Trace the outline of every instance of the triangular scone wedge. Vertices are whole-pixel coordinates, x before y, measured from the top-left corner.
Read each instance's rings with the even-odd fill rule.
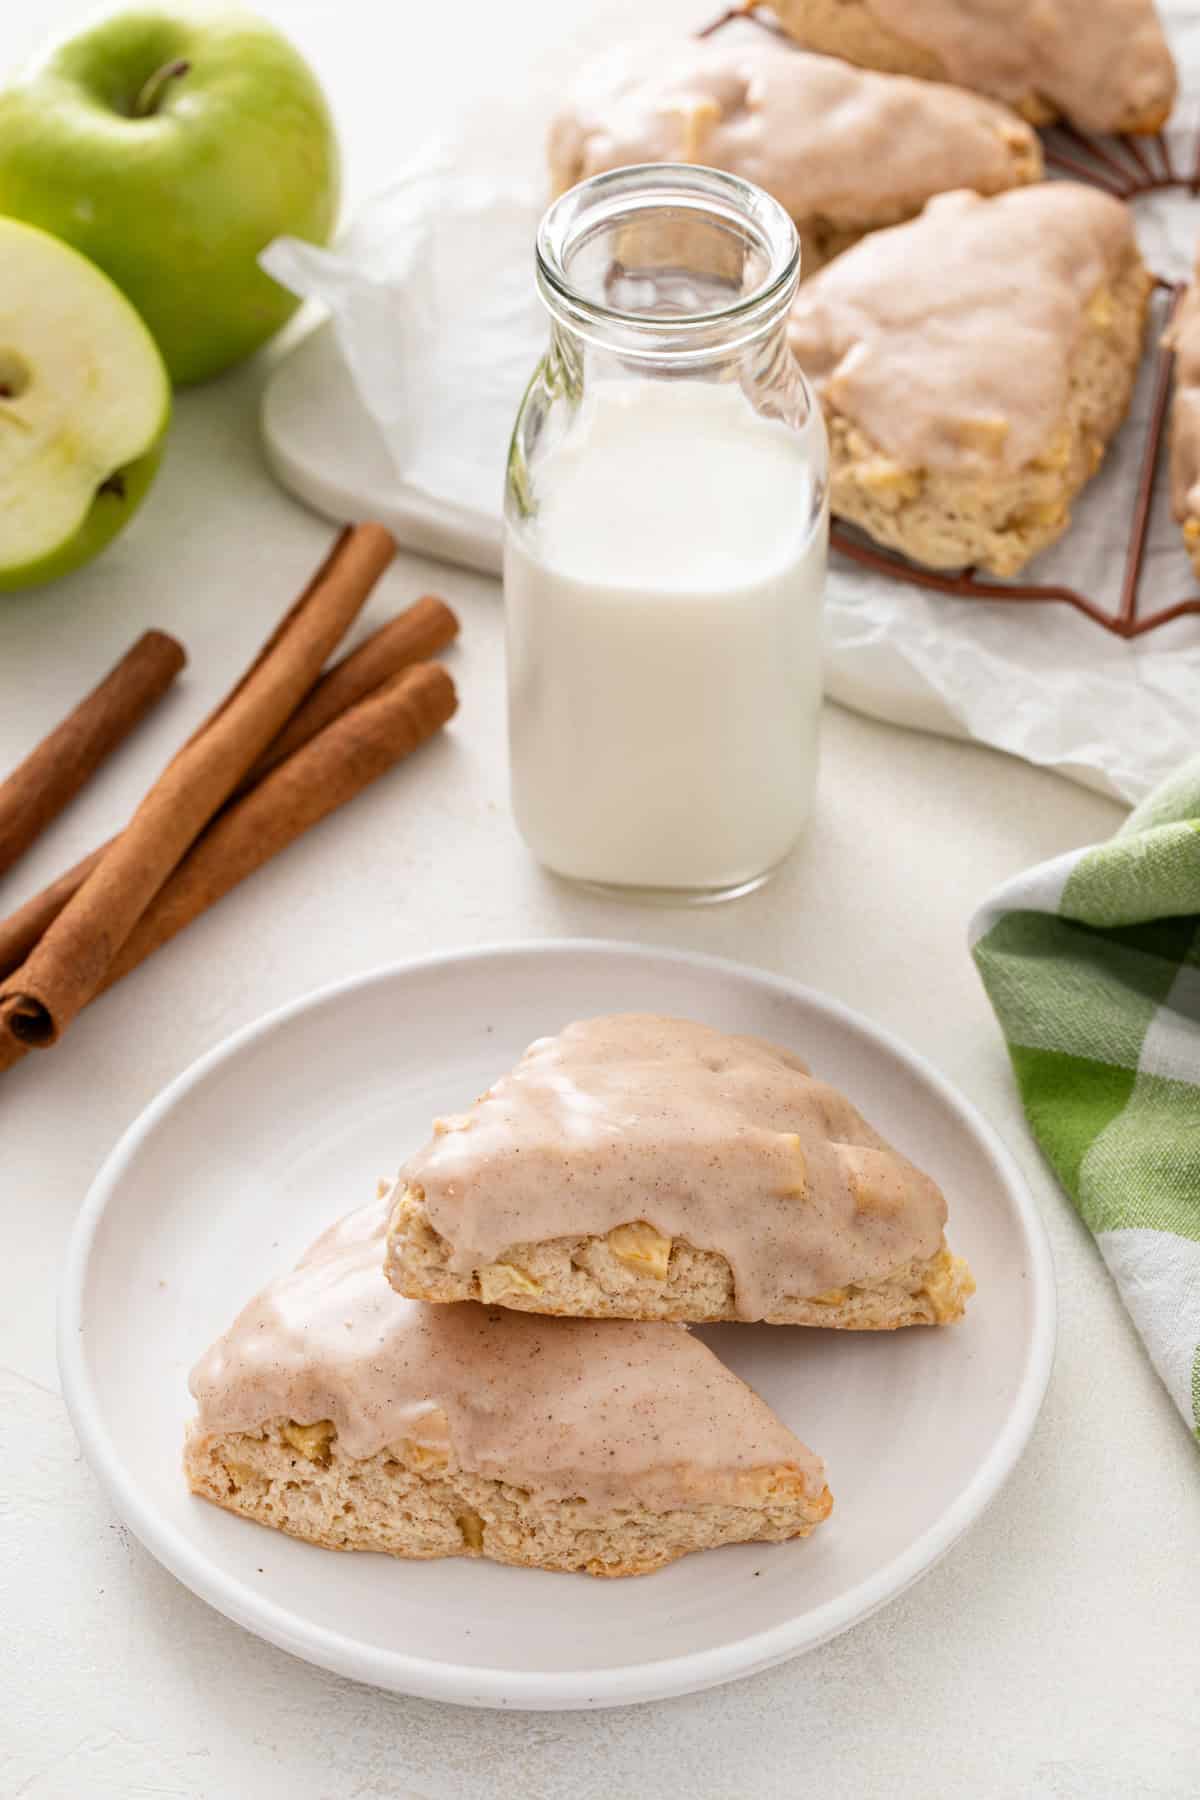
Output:
[[[1073,501],[1094,475],[1126,413],[1138,371],[1152,277],[1141,258],[1131,209],[1110,194],[1078,182],[1053,180],[984,198],[964,190],[935,196],[917,219],[868,235],[801,286],[787,327],[790,346],[821,401],[830,441],[832,513],[922,565],[955,570],[968,566],[1010,578],[1069,529]]]
[[[386,1209],[381,1201],[351,1216],[321,1239],[292,1273],[268,1286],[197,1365],[190,1382],[200,1411],[187,1436],[184,1464],[192,1492],[246,1517],[329,1548],[383,1551],[400,1557],[481,1556],[508,1563],[610,1576],[646,1573],[690,1551],[741,1541],[776,1541],[807,1535],[832,1507],[822,1465],[755,1394],[688,1331],[672,1325],[548,1320],[481,1306],[423,1308],[396,1296],[381,1273]]]
[[[913,217],[935,193],[964,187],[988,194],[1042,179],[1041,147],[1031,127],[1002,105],[956,87],[859,69],[838,58],[807,54],[761,31],[752,38],[639,41],[616,47],[582,69],[550,129],[547,148],[553,187],[558,193],[597,173],[636,163],[697,162],[742,176],[772,194],[794,218],[801,241],[803,279],[868,231]]]
[[[434,1302],[477,1299],[524,1311],[585,1317],[706,1322],[737,1319],[869,1330],[957,1320],[975,1286],[967,1268],[945,1246],[946,1203],[938,1187],[879,1136],[840,1092],[813,1078],[796,1055],[755,1038],[727,1036],[707,1026],[649,1015],[618,1015],[579,1022],[531,1046],[518,1065],[464,1114],[436,1122],[432,1141],[406,1164],[393,1191],[386,1273],[399,1293]]]

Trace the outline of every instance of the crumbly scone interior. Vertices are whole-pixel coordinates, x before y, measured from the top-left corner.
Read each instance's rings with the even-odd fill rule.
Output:
[[[450,1268],[451,1247],[427,1220],[420,1191],[402,1184],[395,1197],[388,1233],[387,1274],[394,1288],[408,1297],[442,1304],[474,1299],[523,1311],[565,1316],[610,1317],[713,1323],[736,1318],[733,1271],[723,1255],[665,1235],[644,1219],[632,1220],[599,1237],[565,1236],[540,1243],[513,1245],[501,1259],[461,1275]],[[868,1285],[846,1284],[821,1294],[793,1296],[765,1322],[881,1331],[914,1324],[947,1324],[959,1319],[976,1285],[966,1264],[943,1245],[932,1257],[909,1260],[882,1281]]]
[[[589,1506],[582,1497],[559,1499],[453,1468],[448,1451],[407,1440],[360,1460],[343,1454],[333,1422],[276,1419],[253,1432],[210,1433],[193,1426],[185,1447],[184,1468],[192,1492],[232,1512],[327,1548],[377,1551],[408,1558],[464,1556],[606,1577],[648,1573],[691,1551],[744,1541],[778,1541],[807,1535],[832,1509],[828,1488],[810,1495],[801,1472],[785,1466],[744,1472],[730,1493],[671,1511]]]

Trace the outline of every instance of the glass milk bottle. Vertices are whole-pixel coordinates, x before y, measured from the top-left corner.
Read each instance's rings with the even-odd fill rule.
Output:
[[[537,233],[537,283],[550,317],[550,346],[525,395],[512,440],[506,486],[504,563],[512,800],[519,829],[538,860],[559,875],[648,898],[710,900],[743,893],[763,882],[794,845],[813,804],[821,691],[821,618],[828,524],[827,449],[822,417],[786,344],[785,324],[800,270],[797,234],[785,210],[755,186],[705,167],[657,165],[623,168],[579,184],[550,207]]]

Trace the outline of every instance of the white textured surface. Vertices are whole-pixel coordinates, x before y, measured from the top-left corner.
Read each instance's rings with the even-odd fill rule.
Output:
[[[0,1311],[0,1606],[0,1797],[25,1800],[480,1800],[687,1796],[702,1800],[958,1800],[1193,1800],[1200,1748],[1194,1627],[1200,1605],[1200,1465],[1122,1310],[1094,1246],[1042,1169],[1021,1126],[1000,1039],[963,947],[967,916],[994,884],[1032,862],[1111,832],[1121,815],[1112,804],[1000,756],[829,712],[820,810],[808,842],[772,887],[734,906],[695,915],[627,911],[561,889],[532,868],[507,820],[497,602],[492,583],[409,560],[386,577],[371,618],[436,585],[462,610],[466,635],[454,659],[464,710],[452,734],[267,869],[87,1016],[52,1060],[30,1061],[0,1082],[0,1201],[6,1226],[4,1304]],[[385,1697],[317,1673],[247,1637],[186,1594],[116,1527],[79,1458],[55,1388],[52,1299],[58,1258],[86,1183],[120,1131],[168,1078],[235,1026],[308,988],[399,955],[492,939],[552,934],[622,935],[735,955],[824,987],[904,1035],[966,1089],[1000,1126],[1033,1180],[1055,1243],[1061,1287],[1060,1351],[1050,1397],[1031,1451],[991,1513],[925,1582],[884,1613],[812,1656],[721,1692],[610,1714],[496,1717]],[[118,824],[159,763],[239,669],[326,544],[327,529],[274,489],[257,453],[258,367],[182,399],[164,471],[142,519],[95,568],[41,596],[0,603],[0,767],[12,761],[148,623],[178,630],[193,654],[187,681],[0,890],[6,908]],[[266,5],[319,63],[344,125],[353,198],[473,93],[524,89],[532,66],[547,83],[624,11],[618,0],[415,9],[385,11],[367,0]],[[21,56],[39,29],[83,11],[51,0],[5,22],[4,59]],[[504,152],[533,151],[537,119],[517,103]],[[657,0],[664,16],[695,17],[688,0]]]

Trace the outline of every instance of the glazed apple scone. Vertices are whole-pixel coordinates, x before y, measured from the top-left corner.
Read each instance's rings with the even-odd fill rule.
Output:
[[[1009,577],[1068,529],[1072,501],[1094,473],[1127,410],[1137,372],[1152,279],[1141,258],[1128,207],[1091,187],[1065,181],[1035,185],[990,198],[963,191],[934,198],[917,220],[873,234],[814,276],[798,293],[789,322],[790,346],[820,395],[830,439],[832,511],[883,544],[934,568],[974,567]]]
[[[197,1365],[190,1382],[199,1410],[185,1444],[185,1473],[192,1492],[239,1515],[330,1549],[383,1551],[407,1559],[460,1556],[605,1576],[647,1573],[686,1553],[730,1543],[802,1538],[827,1516],[832,1504],[821,1463],[750,1389],[684,1328],[668,1325],[540,1319],[485,1306],[421,1307],[396,1296],[382,1275],[385,1208],[379,1202],[352,1215],[317,1242],[294,1271],[266,1287]]]
[[[833,57],[806,54],[764,36],[761,43],[698,41],[629,44],[618,48],[583,70],[549,133],[548,154],[553,188],[560,193],[585,178],[632,163],[697,162],[741,176],[770,192],[792,216],[801,237],[803,277],[869,231],[914,216],[932,194],[963,186],[988,194],[1041,179],[1042,157],[1036,134],[1006,107],[953,87],[863,71]]]
[[[945,1248],[946,1203],[938,1187],[879,1136],[840,1092],[817,1080],[791,1051],[686,1021],[647,1015],[617,1015],[575,1022],[557,1037],[542,1039],[466,1113],[436,1122],[432,1141],[406,1164],[392,1192],[386,1274],[400,1293],[434,1303],[476,1299],[527,1312],[605,1319],[708,1322],[736,1320],[873,1330],[955,1321],[975,1287],[967,1267]]]
[[[1170,472],[1172,507],[1194,570],[1200,577],[1200,283],[1194,278],[1175,314],[1166,338],[1175,350],[1174,383],[1170,427]]]
[[[1061,116],[1087,131],[1123,133],[1152,133],[1164,126],[1174,104],[1177,82],[1174,62],[1153,0],[1007,0],[998,5],[995,0],[772,0],[772,11],[795,42],[866,67],[955,84],[1002,99],[1034,123],[1043,124]]]

